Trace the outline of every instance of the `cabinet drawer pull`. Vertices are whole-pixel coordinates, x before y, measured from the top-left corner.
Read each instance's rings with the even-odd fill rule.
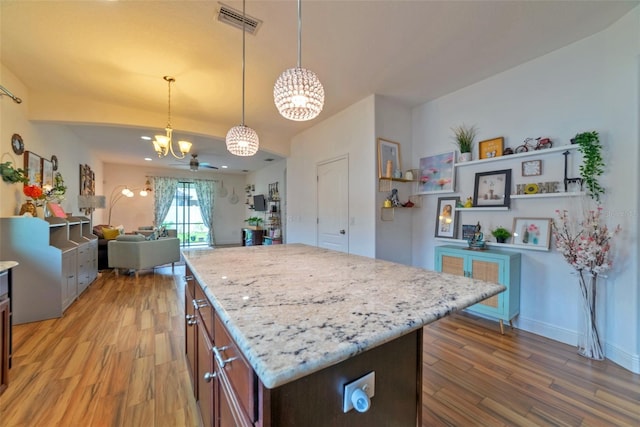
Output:
[[[212,382],[210,381],[218,375],[215,372],[211,373],[210,372],[206,372],[203,376],[203,378],[207,383],[210,382]]]
[[[206,300],[204,299],[197,299],[199,300],[193,299],[192,302],[195,309],[198,310],[203,307],[209,306]]]
[[[186,320],[188,321],[194,319],[195,319],[196,316],[195,315],[191,315],[189,314],[185,316]]]
[[[222,354],[222,352],[227,350],[230,346],[224,346],[219,348],[214,346],[213,349],[214,355],[220,367],[220,368],[224,368],[226,364],[231,362],[237,359],[237,357],[232,357],[227,359],[223,359]]]
[[[189,276],[184,276],[184,280],[186,281],[190,281],[194,279],[194,276],[192,275],[187,275]]]

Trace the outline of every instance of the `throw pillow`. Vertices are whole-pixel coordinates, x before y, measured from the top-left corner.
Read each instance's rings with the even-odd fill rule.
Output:
[[[106,228],[106,227],[102,229],[103,235],[105,240],[111,240],[115,239],[120,235],[120,231],[118,229],[112,228]]]
[[[158,235],[157,231],[152,232],[154,233],[149,234],[146,238],[146,240],[156,240],[158,239]]]
[[[165,226],[162,226],[158,231],[158,237],[168,237],[168,231]]]
[[[142,241],[146,240],[144,236],[140,234],[132,234],[126,235],[128,234],[124,234],[116,237],[117,242],[118,241],[128,241],[133,242]]]

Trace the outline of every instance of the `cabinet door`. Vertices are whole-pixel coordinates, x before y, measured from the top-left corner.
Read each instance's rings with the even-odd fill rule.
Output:
[[[218,405],[216,409],[218,416],[216,427],[252,427],[254,424],[247,417],[244,413],[241,406],[225,372],[216,363],[217,369],[217,378],[216,376],[217,385],[216,394]]]
[[[193,303],[194,297],[192,294],[189,286],[185,286],[185,327],[187,366],[192,382],[193,390],[196,400],[198,399],[196,383],[197,361],[197,338],[198,334],[197,317],[195,313],[195,309]]]
[[[216,380],[213,376],[214,370],[214,358],[212,350],[212,346],[206,332],[203,328],[198,328],[199,332],[197,342],[197,373],[195,382],[197,386],[197,400],[204,426],[209,427],[213,426],[215,421],[214,400],[214,388],[216,384]]]
[[[466,258],[443,253],[440,258],[441,267],[441,271],[445,273],[457,275],[462,276],[466,276],[465,271],[465,259]]]
[[[500,283],[500,272],[503,262],[499,260],[491,261],[482,260],[471,258],[470,260],[472,277],[475,279],[496,283]],[[484,300],[474,306],[474,308],[481,308],[477,306],[483,306],[492,312],[497,311],[498,313],[502,313],[502,305],[503,293],[500,293]]]
[[[9,315],[9,299],[6,299],[0,302],[0,395],[7,388],[8,384],[9,354],[9,336],[10,332]]]
[[[73,250],[62,253],[62,309],[63,311],[74,301],[77,296],[78,291],[77,284],[77,252]]]

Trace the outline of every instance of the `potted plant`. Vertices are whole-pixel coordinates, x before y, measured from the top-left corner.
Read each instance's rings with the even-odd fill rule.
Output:
[[[602,146],[600,145],[599,136],[595,130],[591,132],[585,132],[577,134],[570,142],[580,145],[578,150],[583,154],[583,163],[579,168],[582,181],[586,186],[589,196],[599,203],[600,197],[605,191],[598,181],[598,177],[604,173],[604,162],[602,156]]]
[[[497,227],[497,228],[491,231],[492,235],[496,238],[497,243],[506,243],[506,240],[511,237],[511,232],[505,228],[503,227]]]
[[[264,220],[261,218],[257,217],[253,216],[255,217],[251,217],[245,220],[250,226],[254,226],[258,228],[260,227],[260,223]]]
[[[476,136],[477,132],[477,128],[474,126],[467,126],[463,124],[462,125],[451,128],[454,133],[454,140],[460,152],[459,162],[462,162],[471,160],[471,155],[473,148],[474,140]]]

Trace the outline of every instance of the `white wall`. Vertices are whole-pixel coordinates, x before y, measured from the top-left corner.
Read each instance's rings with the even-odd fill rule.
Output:
[[[191,172],[157,168],[142,168],[135,166],[112,164],[107,163],[104,167],[104,188],[107,199],[107,209],[97,211],[94,215],[94,224],[107,223],[107,215],[110,207],[109,202],[114,189],[117,195],[124,184],[131,189],[138,189],[143,186],[148,176],[163,176],[181,178],[209,179],[217,181],[217,189],[224,181],[224,186],[228,191],[228,195],[225,199],[216,195],[214,209],[214,232],[216,244],[240,244],[241,240],[240,230],[244,226],[245,204],[244,191],[245,175],[224,174],[201,170],[196,173]],[[124,197],[117,201],[112,210],[111,225],[123,225],[127,231],[134,230],[141,226],[153,225],[153,193],[141,198],[136,190],[133,198]],[[229,202],[229,198],[234,188],[239,197],[238,203],[233,205]],[[97,213],[102,213],[101,217],[97,217]]]
[[[349,252],[370,257],[375,257],[375,216],[378,211],[375,201],[375,181],[377,174],[375,163],[375,96],[370,96],[356,103],[339,113],[321,122],[295,137],[292,142],[291,153],[287,163],[287,242],[317,245],[316,225],[317,211],[317,165],[321,162],[346,155],[349,159]]]
[[[7,96],[0,97],[0,152],[2,156],[1,162],[11,161],[16,166],[24,169],[24,155],[16,155],[11,148],[11,136],[15,133],[19,134],[24,141],[25,151],[31,151],[43,158],[50,159],[53,154],[58,157],[59,169],[67,187],[66,198],[60,203],[65,211],[78,215],[77,196],[80,190],[79,183],[79,168],[81,164],[87,164],[96,172],[96,176],[102,176],[102,163],[86,149],[79,138],[63,125],[54,125],[45,123],[29,122],[29,93],[23,83],[5,67],[1,66],[1,84],[24,101],[20,104],[16,104]],[[0,180],[0,216],[18,215],[21,205],[27,200],[22,191],[23,184],[10,184]],[[101,183],[96,183],[96,192],[102,191]]]
[[[382,221],[381,206],[390,193],[386,191],[377,191],[376,196],[376,258],[383,259],[408,265],[412,264],[412,228],[411,220],[412,210],[399,208],[393,210],[393,221]],[[403,172],[417,166],[412,155],[411,109],[410,108],[384,96],[376,95],[375,100],[375,129],[377,137],[400,143],[401,167]],[[398,189],[399,198],[402,203],[406,202],[409,196],[415,192],[415,186],[410,183],[393,182],[392,188]],[[378,164],[375,162],[376,174],[378,174]]]
[[[602,180],[608,191],[603,201],[608,225],[621,224],[624,233],[616,239],[616,265],[606,281],[606,356],[635,372],[640,372],[639,329],[638,225],[639,103],[639,58],[640,6],[605,31],[417,108],[413,111],[413,157],[418,158],[452,149],[450,128],[461,123],[477,125],[480,131],[477,141],[504,135],[506,146],[515,147],[527,137],[549,136],[558,145],[566,144],[578,132],[596,130],[600,133],[607,168]],[[580,304],[577,281],[560,254],[553,250],[549,252],[522,251],[522,276],[521,311],[516,326],[567,343],[575,343]],[[509,226],[514,216],[555,217],[555,208],[576,208],[576,199],[536,199],[531,201],[515,200],[510,211],[480,215],[463,211],[461,223],[473,223],[479,219],[486,230],[497,225]],[[413,215],[414,238],[413,261],[415,265],[434,268],[433,248],[443,242],[434,242],[432,226],[435,216],[435,197],[427,196],[424,208]],[[473,178],[459,173],[457,187],[462,199],[473,194]],[[520,161],[492,164],[473,171],[512,168],[515,178],[520,175]]]

